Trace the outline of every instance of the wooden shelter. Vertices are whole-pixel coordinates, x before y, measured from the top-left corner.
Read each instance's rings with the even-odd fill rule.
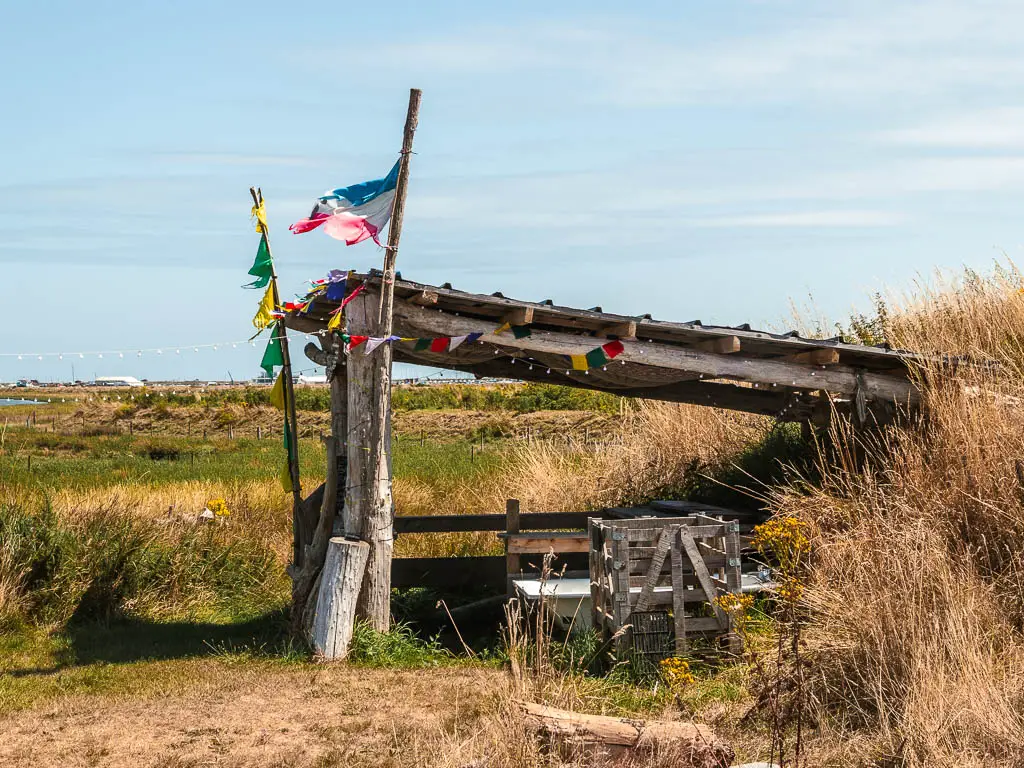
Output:
[[[913,408],[919,399],[906,354],[884,348],[848,344],[839,338],[824,340],[753,330],[748,326],[726,327],[613,314],[598,307],[580,309],[558,306],[551,299],[534,302],[458,291],[449,284],[431,286],[395,277],[392,312],[388,314],[382,273],[349,275],[343,327],[348,335],[415,338],[481,336],[452,350],[434,351],[422,345],[400,340],[368,355],[360,347],[346,355],[339,335],[327,329],[340,304],[318,293],[302,311],[286,315],[288,329],[320,336],[320,344],[306,344],[306,355],[326,368],[331,385],[332,433],[327,484],[305,504],[298,530],[300,550],[311,552],[295,577],[296,618],[321,627],[318,648],[343,655],[348,641],[342,628],[358,614],[386,630],[395,515],[391,495],[389,365],[383,374],[373,366],[378,355],[388,350],[394,360],[472,373],[479,378],[500,378],[547,382],[610,392],[625,396],[698,404],[767,415],[783,420],[824,425],[836,412],[849,414],[858,423],[887,419],[901,406]],[[586,354],[610,340],[622,341],[622,351],[608,363],[574,371],[570,356]],[[361,596],[342,601],[340,584]]]

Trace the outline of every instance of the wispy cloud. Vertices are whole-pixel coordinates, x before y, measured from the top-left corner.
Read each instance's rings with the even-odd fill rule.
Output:
[[[459,77],[530,73],[534,89],[555,92],[567,101],[602,102],[631,107],[731,102],[788,102],[800,97],[858,102],[896,96],[921,100],[982,85],[1012,93],[1024,85],[1024,59],[1019,54],[1019,28],[1024,25],[1024,6],[1012,0],[993,0],[982,3],[942,2],[835,4],[784,25],[768,23],[754,33],[727,33],[710,40],[688,39],[686,26],[679,20],[667,20],[657,29],[626,18],[607,18],[575,23],[528,20],[521,25],[480,26],[458,29],[432,39],[397,40],[383,45],[374,40],[372,53],[378,71],[415,72],[425,79],[437,74],[443,82]],[[300,53],[305,60],[323,61],[324,51]]]
[[[998,148],[1024,148],[1024,107],[1005,106],[961,114],[945,115],[908,127],[880,132],[877,137],[881,142],[902,145],[930,147],[987,149]]]
[[[688,221],[691,226],[718,228],[869,228],[894,226],[905,220],[902,215],[894,212],[877,210],[838,210],[800,211],[712,217]]]

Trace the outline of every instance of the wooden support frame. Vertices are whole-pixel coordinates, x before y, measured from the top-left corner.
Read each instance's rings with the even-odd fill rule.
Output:
[[[504,314],[501,319],[501,323],[508,323],[515,326],[529,325],[534,319],[534,307],[517,307]]]
[[[693,346],[697,349],[717,354],[733,354],[741,352],[741,342],[738,336],[725,336],[720,338],[695,343]]]
[[[592,520],[590,524],[591,564],[591,593],[595,625],[608,638],[620,638],[620,651],[629,641],[631,614],[659,608],[672,610],[677,653],[686,653],[695,637],[724,637],[734,651],[737,638],[732,634],[730,617],[715,601],[724,592],[741,592],[739,533],[738,523],[695,513],[686,517],[668,518],[639,518],[623,520]],[[701,614],[703,610],[714,612],[713,618]]]
[[[627,321],[606,326],[600,329],[597,333],[598,336],[604,338],[614,338],[622,340],[635,340],[637,332],[637,325],[636,321]]]
[[[793,362],[817,365],[837,365],[840,361],[840,352],[835,349],[817,349],[787,356],[785,359]]]

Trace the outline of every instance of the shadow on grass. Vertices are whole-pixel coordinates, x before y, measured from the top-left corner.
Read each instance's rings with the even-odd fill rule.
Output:
[[[108,620],[74,620],[60,633],[52,656],[53,666],[10,670],[7,674],[17,677],[52,674],[72,668],[100,664],[126,664],[136,662],[191,659],[205,657],[243,656],[281,659],[305,656],[305,651],[292,646],[287,633],[287,613],[283,610],[276,610],[243,622],[225,623],[179,621],[160,622],[129,616],[114,617]]]

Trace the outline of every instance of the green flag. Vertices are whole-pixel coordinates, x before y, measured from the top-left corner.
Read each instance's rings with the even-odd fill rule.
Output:
[[[272,335],[265,350],[260,366],[266,372],[268,377],[273,377],[274,366],[283,366],[284,362],[282,353],[280,340],[277,335],[284,332],[279,326],[274,326]]]
[[[272,276],[273,270],[272,262],[265,235],[260,240],[258,251],[253,265],[248,272],[248,274],[257,278],[256,280],[249,284],[242,286],[248,288],[263,288],[267,286]]]

